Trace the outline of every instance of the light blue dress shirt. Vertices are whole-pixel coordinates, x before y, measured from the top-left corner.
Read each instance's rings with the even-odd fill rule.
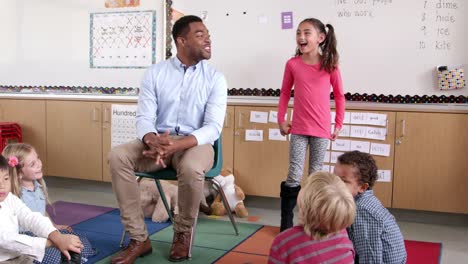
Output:
[[[211,66],[204,60],[193,66],[187,67],[176,57],[151,66],[146,72],[140,88],[136,118],[137,135],[141,140],[148,132],[163,133],[169,129],[171,135],[192,135],[198,140],[198,145],[211,144],[220,136],[225,115],[227,100],[227,83],[225,77]]]
[[[40,213],[45,216],[46,210],[46,201],[45,196],[42,190],[41,186],[38,181],[34,180],[34,190],[32,191],[27,189],[23,187],[21,187],[21,200],[28,206],[31,211]]]

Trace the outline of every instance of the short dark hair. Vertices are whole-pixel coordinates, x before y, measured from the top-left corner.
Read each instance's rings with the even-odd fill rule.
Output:
[[[177,37],[184,36],[188,33],[190,28],[189,24],[195,22],[203,22],[201,18],[197,16],[192,15],[188,15],[182,17],[175,22],[173,26],[172,33],[172,37],[173,35],[174,42],[176,42]]]
[[[376,163],[374,159],[370,154],[358,151],[349,151],[351,152],[346,152],[338,157],[338,161],[340,164],[352,166],[358,170],[356,176],[359,182],[364,183],[368,183],[370,188],[373,186],[378,176],[377,173],[377,167]]]
[[[9,169],[9,165],[7,160],[6,159],[3,155],[0,155],[0,171],[4,171],[4,170],[8,171]]]

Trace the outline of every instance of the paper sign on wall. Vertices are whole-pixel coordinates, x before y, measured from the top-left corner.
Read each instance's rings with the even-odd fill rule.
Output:
[[[293,13],[291,12],[282,12],[281,15],[282,29],[289,29],[293,28]]]
[[[245,140],[248,141],[263,141],[263,130],[245,130]]]
[[[336,139],[336,140],[332,142],[332,150],[345,151],[349,151],[350,149],[350,140]]]
[[[331,155],[330,163],[335,163],[337,162],[337,158],[345,152],[339,152],[333,151],[332,150]]]
[[[135,122],[136,113],[137,109],[137,105],[122,105],[112,104],[111,112],[111,148],[112,148],[121,144],[126,143],[137,138]]]
[[[265,123],[265,125],[268,121],[268,114],[267,112],[251,111],[250,114],[250,122],[257,123]]]
[[[282,136],[279,129],[271,128],[269,128],[269,134],[268,139],[270,140],[283,141],[287,141],[286,136]]]
[[[345,112],[344,114],[344,118],[343,123],[345,124],[349,124],[351,119],[351,113],[349,112]]]
[[[273,123],[277,123],[278,121],[277,116],[278,112],[276,111],[270,111],[269,114],[269,122]]]
[[[371,155],[386,156],[390,156],[390,146],[391,145],[387,144],[371,143],[370,152]]]
[[[386,126],[387,124],[387,114],[369,113],[367,113],[367,119],[366,123],[370,125],[382,126]]]
[[[329,163],[330,161],[330,151],[325,151],[324,159],[323,162],[325,163]]]
[[[392,178],[390,170],[378,170],[377,174],[378,174],[377,180],[375,181],[382,182],[391,182],[391,178]]]
[[[367,128],[368,127],[360,126],[351,126],[350,129],[350,136],[356,138],[366,138]]]
[[[269,114],[268,121],[272,123],[278,123],[278,119],[277,116],[278,112],[276,111],[270,111]],[[285,115],[284,120],[287,120],[288,115],[286,112]]]
[[[367,120],[367,113],[357,112],[351,112],[350,121],[351,124],[366,124]]]
[[[339,134],[340,137],[350,137],[350,126],[348,125],[343,125],[341,130]]]
[[[355,140],[351,141],[351,145],[350,150],[352,151],[356,150],[362,152],[369,153],[370,151],[370,142],[366,141],[353,141]]]
[[[370,139],[381,140],[385,140],[387,132],[387,130],[386,128],[368,127],[366,129],[366,137]]]

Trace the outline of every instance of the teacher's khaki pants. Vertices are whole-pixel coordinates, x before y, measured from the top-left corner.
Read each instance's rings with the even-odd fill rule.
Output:
[[[156,164],[154,159],[147,158],[142,155],[144,148],[144,144],[139,140],[135,140],[128,143],[120,145],[112,149],[108,157],[112,179],[112,184],[121,212],[121,220],[125,229],[129,234],[131,239],[142,241],[146,240],[148,236],[147,228],[144,222],[144,216],[140,201],[140,193],[138,183],[136,178],[134,172],[150,172],[162,169],[162,167]],[[177,171],[178,185],[178,204],[179,214],[175,216],[174,232],[187,232],[191,230],[195,217],[197,217],[200,203],[203,193],[204,178],[205,172],[212,168],[214,156],[214,151],[212,145],[206,144],[207,145],[196,146],[184,151],[176,152],[165,160],[165,164],[172,167]],[[176,140],[181,137],[172,137]]]

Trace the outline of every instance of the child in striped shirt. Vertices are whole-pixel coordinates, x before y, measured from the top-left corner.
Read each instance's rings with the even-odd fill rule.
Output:
[[[269,264],[284,263],[354,263],[354,251],[352,243],[349,239],[345,228],[353,224],[356,209],[353,197],[342,180],[338,176],[325,172],[315,172],[309,177],[305,185],[299,193],[297,200],[299,211],[299,225],[293,227],[282,232],[275,238],[270,250],[269,260]]]

